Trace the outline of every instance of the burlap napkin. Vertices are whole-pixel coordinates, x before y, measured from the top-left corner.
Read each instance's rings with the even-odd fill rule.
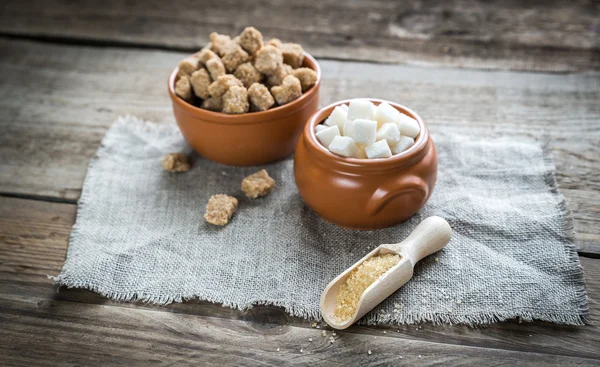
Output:
[[[454,230],[453,238],[444,250],[425,259],[417,266],[412,280],[364,318],[362,322],[410,323],[417,322],[484,324],[515,318],[579,325],[586,321],[588,306],[582,271],[571,237],[572,221],[564,200],[557,190],[552,162],[537,143],[529,141],[477,139],[431,131],[439,152],[439,172],[437,186],[427,206],[407,222],[385,230],[359,231],[344,229],[325,222],[303,203],[294,183],[292,158],[262,167],[230,167],[214,163],[192,154],[193,168],[190,172],[177,174],[163,172],[159,162],[166,152],[190,151],[175,125],[158,125],[128,117],[118,120],[107,133],[88,170],[64,268],[56,280],[59,286],[87,288],[114,299],[125,301],[141,300],[161,304],[197,298],[244,310],[258,304],[281,306],[293,316],[320,319],[319,297],[327,283],[378,244],[403,240],[424,217],[436,215],[446,218]],[[240,199],[238,211],[229,225],[218,228],[203,221],[204,208],[209,197],[218,193],[227,193]],[[263,198],[252,200],[245,198],[240,189],[241,179],[264,167],[279,184],[274,192]]]

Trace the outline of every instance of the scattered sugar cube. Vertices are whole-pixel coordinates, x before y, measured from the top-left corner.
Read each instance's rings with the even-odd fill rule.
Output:
[[[254,111],[264,111],[268,109],[275,104],[274,98],[269,91],[267,87],[262,84],[258,83],[253,83],[248,90],[248,97],[251,104],[251,109]]]
[[[401,113],[396,121],[396,122],[402,135],[407,136],[414,139],[418,135],[420,131],[420,127],[417,121],[407,115]]]
[[[399,154],[411,147],[414,143],[414,139],[406,136],[401,136],[401,137],[398,143],[392,147],[392,153],[395,154]]]
[[[292,75],[287,75],[280,86],[276,86],[271,88],[271,92],[275,99],[279,105],[283,105],[292,101],[298,98],[302,95],[301,85],[300,81],[296,77]]]
[[[276,185],[275,180],[268,175],[267,170],[262,170],[244,178],[241,184],[241,190],[245,193],[247,197],[254,199],[255,198],[264,196],[268,194]]]
[[[319,132],[324,130],[328,128],[329,126],[323,124],[320,124],[316,125],[316,132]]]
[[[331,143],[334,138],[341,135],[339,129],[337,125],[334,125],[316,133],[316,136],[323,146],[328,147]]]
[[[238,114],[245,113],[249,111],[249,105],[247,91],[243,86],[232,85],[223,96],[223,112],[230,114]]]
[[[205,220],[209,223],[216,225],[222,226],[227,224],[236,210],[238,205],[238,200],[235,198],[227,195],[221,194],[211,196],[207,204],[206,208],[206,212],[204,216]]]
[[[382,140],[386,140],[389,146],[391,147],[397,144],[400,140],[400,133],[398,128],[396,124],[392,122],[388,122],[383,124],[377,131],[376,138],[377,141]]]
[[[335,136],[328,148],[331,152],[345,157],[357,157],[359,152],[358,148],[356,144],[352,138],[345,136]]]
[[[343,129],[346,122],[347,116],[347,111],[346,111],[342,108],[338,106],[336,106],[328,118],[325,122],[326,125],[331,126],[337,125],[339,129],[340,133],[343,133]]]
[[[385,140],[381,140],[365,147],[365,151],[367,158],[371,159],[380,158],[388,158],[392,156],[392,153],[386,141]]]
[[[390,122],[395,122],[399,119],[400,112],[393,107],[389,103],[383,102],[377,106],[374,119],[377,121],[380,127],[384,124]]]
[[[239,37],[239,43],[244,50],[251,54],[259,50],[263,45],[263,37],[260,31],[253,27],[246,27],[242,32]]]
[[[164,170],[171,172],[185,172],[190,170],[190,165],[186,155],[182,153],[169,153],[162,159],[161,164]]]
[[[350,101],[349,106],[348,115],[348,119],[352,120],[359,119],[366,119],[370,120],[374,118],[376,107],[373,103],[366,99],[354,99]]]
[[[357,144],[361,144],[370,145],[376,142],[377,126],[377,121],[373,120],[363,119],[356,119],[353,121],[352,128],[353,130],[352,137]]]

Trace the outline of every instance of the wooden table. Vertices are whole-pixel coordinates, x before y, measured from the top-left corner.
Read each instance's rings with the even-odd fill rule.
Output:
[[[5,0],[0,6],[0,195],[0,365],[199,365],[222,364],[257,365],[307,364],[350,365],[366,364],[469,365],[505,364],[600,365],[600,127],[600,3],[592,1],[558,1],[537,6],[495,1],[484,3],[466,0],[401,2],[325,0],[287,3],[273,0],[259,0],[235,5],[228,1],[172,3],[158,0],[110,5],[94,2]],[[425,325],[366,327],[358,325],[337,334],[332,345],[308,321],[288,316],[280,309],[265,306],[242,312],[195,300],[163,307],[114,302],[86,290],[56,290],[48,276],[58,274],[63,263],[86,168],[107,128],[118,115],[131,114],[150,120],[168,123],[174,122],[166,88],[166,77],[181,57],[205,44],[211,31],[233,34],[253,23],[267,35],[301,43],[320,60],[324,72],[321,105],[345,98],[370,96],[400,101],[420,112],[432,130],[452,130],[460,133],[511,134],[537,139],[554,154],[560,191],[565,195],[575,219],[576,243],[587,281],[591,326],[565,327],[538,322],[530,323],[507,322],[482,328]]]

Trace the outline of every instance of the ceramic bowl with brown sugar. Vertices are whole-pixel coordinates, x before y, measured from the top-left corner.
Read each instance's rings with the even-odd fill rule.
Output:
[[[315,127],[329,116],[335,107],[341,104],[348,104],[349,100],[337,102],[320,110],[310,117],[298,142],[294,158],[294,171],[296,184],[300,194],[306,203],[319,215],[324,219],[339,226],[356,229],[376,229],[389,227],[409,219],[423,207],[431,195],[435,185],[437,176],[437,155],[435,146],[429,134],[428,128],[420,116],[406,107],[392,102],[375,99],[368,99],[376,105],[382,102],[386,102],[399,111],[415,119],[420,127],[420,133],[415,139],[414,145],[405,151],[389,158],[377,159],[367,159],[347,158],[332,153],[318,141],[315,135]]]
[[[174,86],[178,79],[178,67],[173,71],[168,82],[168,89],[172,102],[175,118],[184,138],[199,154],[206,158],[223,164],[239,166],[259,165],[279,160],[291,154],[294,150],[299,137],[308,118],[318,110],[319,92],[321,81],[321,71],[318,63],[313,57],[305,53],[303,67],[311,68],[317,72],[317,81],[312,87],[303,93],[301,97],[287,104],[259,112],[252,112],[236,115],[210,111],[196,107],[178,97],[175,93]]]

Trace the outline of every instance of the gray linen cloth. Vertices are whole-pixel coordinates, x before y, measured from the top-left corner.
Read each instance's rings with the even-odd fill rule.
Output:
[[[363,323],[409,323],[424,322],[481,325],[513,318],[579,325],[587,321],[588,305],[582,270],[572,240],[572,220],[563,198],[557,191],[552,162],[537,142],[505,139],[485,140],[431,131],[440,156],[437,187],[425,208],[408,221],[391,228],[374,231],[359,231],[340,228],[323,220],[301,201],[294,182],[292,157],[263,167],[228,167],[191,154],[193,167],[188,173],[169,173],[162,170],[160,160],[167,152],[191,152],[175,125],[144,122],[132,117],[118,119],[107,133],[88,170],[64,268],[56,280],[59,286],[86,288],[120,301],[144,301],[161,304],[196,298],[246,310],[254,305],[273,305],[282,307],[291,315],[320,320],[319,297],[327,283],[377,245],[402,241],[422,219],[435,214],[447,219],[454,231],[451,241],[444,250],[425,259],[416,266],[413,279],[365,317]],[[226,227],[217,227],[204,222],[203,216],[208,197],[220,193],[232,195],[239,199],[239,209]],[[240,190],[241,179],[265,167],[277,183],[277,188],[266,197],[250,200]]]

